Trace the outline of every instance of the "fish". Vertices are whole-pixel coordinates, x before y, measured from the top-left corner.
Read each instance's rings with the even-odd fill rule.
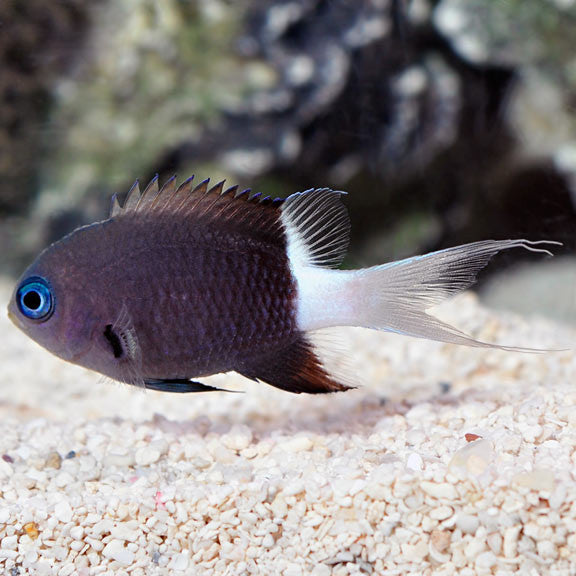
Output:
[[[478,272],[500,251],[518,248],[552,255],[548,248],[558,242],[517,239],[480,241],[357,270],[339,269],[348,249],[351,223],[342,191],[314,187],[279,200],[205,180],[196,185],[193,177],[179,184],[174,176],[160,186],[157,175],[142,192],[137,180],[122,203],[115,196],[107,219],[81,227],[44,249],[18,280],[7,309],[11,321],[34,341],[62,359],[124,383],[162,392],[187,393],[222,390],[197,380],[211,375],[234,371],[250,379],[293,393],[331,393],[356,387],[328,367],[314,337],[318,330],[339,326],[357,326],[455,344],[509,350],[531,350],[480,341],[428,313],[431,308],[474,284]]]

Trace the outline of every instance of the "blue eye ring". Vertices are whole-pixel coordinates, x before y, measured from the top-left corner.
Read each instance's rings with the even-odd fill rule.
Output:
[[[26,317],[32,320],[43,321],[47,320],[52,314],[54,310],[54,300],[51,289],[46,281],[40,277],[31,277],[24,282],[17,290],[16,299],[19,310]]]

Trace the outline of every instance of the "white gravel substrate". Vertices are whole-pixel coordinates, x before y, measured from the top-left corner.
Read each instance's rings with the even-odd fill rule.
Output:
[[[56,360],[13,328],[2,312],[0,319],[0,563],[1,575],[240,575],[453,574],[576,574],[576,363],[574,353],[523,354],[462,348],[355,329],[340,334],[364,387],[344,394],[319,397],[293,395],[231,375],[216,377],[217,384],[246,390],[246,394],[163,395],[99,381],[98,376]],[[444,308],[444,315],[478,337],[512,344],[550,346],[576,341],[575,335],[542,321],[528,321],[487,312],[468,294]],[[0,283],[0,305],[3,310],[10,291],[6,281]]]

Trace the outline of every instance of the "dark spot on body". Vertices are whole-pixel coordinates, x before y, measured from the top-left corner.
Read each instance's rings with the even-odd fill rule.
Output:
[[[113,354],[115,358],[121,358],[124,356],[124,352],[121,339],[118,335],[114,330],[112,325],[110,324],[105,327],[104,334],[112,349]]]

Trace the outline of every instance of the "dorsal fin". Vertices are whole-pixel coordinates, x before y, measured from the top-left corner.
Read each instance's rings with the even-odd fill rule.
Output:
[[[277,206],[282,203],[284,199],[273,199],[256,194],[251,195],[249,189],[239,191],[237,184],[224,189],[224,180],[210,187],[210,179],[205,180],[193,187],[194,175],[177,187],[176,176],[171,177],[160,189],[158,182],[158,175],[156,175],[142,193],[137,180],[130,189],[122,206],[115,195],[113,195],[110,213],[110,217],[117,217],[132,213],[168,212],[169,213],[190,212],[202,205],[203,211],[209,212],[212,205],[220,209],[236,200],[264,206]]]
[[[239,191],[238,186],[224,188],[224,180],[211,187],[209,178],[194,186],[193,176],[178,186],[175,177],[170,178],[161,188],[158,184],[158,179],[156,175],[142,193],[137,180],[130,190],[122,206],[114,196],[109,217],[116,219],[128,217],[153,217],[157,222],[168,218],[175,227],[179,223],[199,225],[206,222],[217,222],[221,225],[230,225],[229,231],[250,231],[258,234],[260,239],[278,241],[285,245],[286,240],[283,231],[279,206],[283,203],[282,199],[272,200],[268,197],[263,198],[259,195],[251,195],[250,190]]]
[[[321,189],[312,189],[289,196],[282,205],[282,221],[286,230],[288,241],[288,256],[293,265],[303,266],[336,267],[340,265],[346,253],[349,243],[350,223],[347,209],[341,201],[341,197],[345,192],[323,188]]]

